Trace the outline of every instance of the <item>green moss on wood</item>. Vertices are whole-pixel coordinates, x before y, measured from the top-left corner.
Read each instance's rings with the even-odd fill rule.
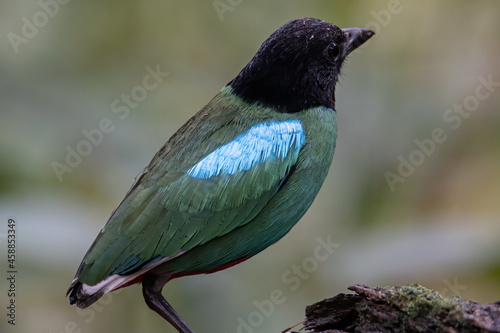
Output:
[[[367,286],[357,285],[350,287],[356,294],[342,294],[307,307],[306,312],[307,319],[304,326],[311,332],[454,332],[500,332],[500,303],[482,305],[469,301],[464,301],[457,297],[445,298],[435,291],[416,284],[405,286],[371,288]]]

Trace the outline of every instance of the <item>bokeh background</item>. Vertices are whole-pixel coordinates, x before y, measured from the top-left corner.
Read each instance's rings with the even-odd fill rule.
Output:
[[[137,175],[170,136],[239,72],[269,35],[288,20],[308,16],[324,19],[341,27],[369,27],[378,33],[367,45],[349,57],[337,90],[339,136],[332,169],[316,201],[298,225],[281,241],[245,263],[216,274],[176,279],[165,286],[163,293],[196,332],[278,332],[303,320],[305,306],[344,291],[352,284],[389,285],[419,283],[443,293],[481,302],[500,301],[500,1],[385,1],[249,1],[227,0],[198,2],[162,1],[71,1],[3,1],[0,6],[0,180],[1,312],[0,331],[46,333],[75,332],[175,332],[170,326],[145,306],[138,285],[107,296],[88,310],[78,311],[63,297],[84,254]],[[17,325],[7,325],[7,221],[10,216],[17,223]],[[58,179],[53,167],[54,162],[64,164],[69,149],[76,149],[86,138],[82,131],[93,131],[107,117],[114,129]],[[112,104],[124,94],[139,93],[148,67],[169,73],[125,114],[113,112]],[[319,240],[335,242],[332,253],[318,261],[314,256]],[[273,289],[282,291],[281,303],[268,307]],[[429,143],[437,129],[440,142]]]

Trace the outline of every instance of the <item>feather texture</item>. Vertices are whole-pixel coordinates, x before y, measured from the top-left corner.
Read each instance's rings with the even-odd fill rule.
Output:
[[[70,302],[81,308],[87,307],[109,291],[142,281],[145,302],[182,332],[192,332],[161,295],[161,286],[172,278],[190,274],[209,273],[232,266],[255,255],[283,237],[305,213],[318,193],[330,167],[335,148],[337,129],[335,106],[335,87],[342,64],[347,55],[371,37],[374,33],[366,29],[354,28],[343,30],[329,23],[310,18],[289,21],[267,39],[246,67],[204,107],[184,124],[155,155],[149,165],[134,179],[134,183],[97,237],[85,256],[68,291]]]
[[[264,162],[271,157],[282,159],[287,156],[291,147],[296,148],[297,154],[305,139],[305,135],[300,121],[293,119],[294,120],[279,121],[262,123],[252,126],[250,130],[223,146],[217,149],[188,170],[188,174],[196,178],[206,179],[224,173],[232,175],[239,171],[245,171],[251,169],[255,164]]]
[[[284,114],[277,117],[273,109],[247,103],[232,94],[230,87],[226,87],[188,123],[190,132],[186,133],[186,128],[181,128],[152,160],[150,164],[137,178],[133,186],[100,233],[84,259],[79,270],[78,280],[88,285],[94,285],[114,274],[125,275],[140,270],[150,263],[166,257],[173,258],[200,245],[227,234],[233,230],[252,221],[277,192],[297,161],[301,150],[307,140],[307,134],[301,121],[295,117]],[[215,119],[210,122],[203,121],[203,115],[222,109],[232,117]],[[187,151],[177,151],[178,147],[185,147],[188,142],[197,147],[194,154]]]

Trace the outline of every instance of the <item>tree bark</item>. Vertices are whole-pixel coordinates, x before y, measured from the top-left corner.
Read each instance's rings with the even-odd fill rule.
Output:
[[[500,302],[482,305],[471,301],[463,301],[458,297],[444,298],[438,292],[427,289],[419,285],[411,285],[399,287],[378,287],[374,288],[362,285],[356,285],[348,288],[357,294],[340,294],[336,296],[311,305],[306,308],[306,320],[303,325],[307,332],[322,333],[363,332],[482,332],[500,332]]]

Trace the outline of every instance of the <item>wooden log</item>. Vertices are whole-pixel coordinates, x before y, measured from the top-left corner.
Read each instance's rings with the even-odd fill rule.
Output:
[[[349,287],[356,294],[340,294],[336,296],[311,305],[306,308],[306,320],[303,326],[307,332],[322,333],[363,332],[484,332],[500,332],[500,302],[482,305],[475,302],[462,300],[458,297],[444,298],[437,292],[415,284],[413,285],[389,287],[370,287],[362,285],[356,285]]]

